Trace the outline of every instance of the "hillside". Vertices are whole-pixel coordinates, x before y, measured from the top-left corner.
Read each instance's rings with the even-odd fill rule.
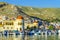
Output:
[[[55,21],[60,21],[60,8],[36,8],[26,7],[22,7],[23,11],[27,13],[28,15],[35,16],[44,20]]]
[[[39,18],[43,20],[50,21],[55,21],[53,22],[60,21],[60,8],[39,8],[27,7],[19,6],[8,4],[9,3],[0,2],[0,15],[5,15],[11,17],[17,17],[19,15],[23,16],[26,20],[28,17],[29,20],[33,18],[34,17]]]

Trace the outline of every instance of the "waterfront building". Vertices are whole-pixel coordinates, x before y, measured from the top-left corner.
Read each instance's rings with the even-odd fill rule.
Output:
[[[2,16],[4,17],[0,17],[0,31],[8,30],[9,31],[18,30],[19,32],[22,28],[23,24],[23,17],[21,16],[17,16],[17,17],[14,21],[13,19],[9,20],[10,19],[9,17],[7,21],[6,18],[6,16]],[[30,28],[33,27],[37,27],[38,29],[38,21],[37,20],[35,21],[32,23],[31,23],[27,21],[29,23],[24,22],[24,27],[26,30],[28,26]],[[13,17],[12,16],[12,18],[13,18]],[[4,19],[3,20],[3,18],[4,18]],[[24,21],[25,21],[25,20],[24,19]]]
[[[8,31],[19,30],[22,28],[22,16],[19,16],[15,19],[17,20],[6,20],[0,21],[0,29],[1,31],[8,30]]]
[[[7,21],[3,21],[3,31],[6,30],[10,31],[14,30],[15,26],[14,28],[14,21],[12,20],[8,21],[10,20],[5,20]]]
[[[28,22],[27,20],[25,21],[22,16],[17,16],[17,18],[12,17],[11,20],[7,20],[5,19],[4,21],[2,16],[0,16],[0,17],[0,32],[3,31],[7,30],[8,31],[12,31],[17,30],[21,32],[22,32],[24,26],[24,30],[25,29],[29,28],[28,27],[33,29],[28,30],[29,33],[30,30],[35,31],[34,34],[35,32],[38,33],[36,32],[41,30],[41,32],[43,32],[48,33],[46,32],[51,33],[50,31],[51,31],[51,30],[48,30],[50,27],[48,26],[53,25],[53,28],[55,25],[56,29],[59,29],[60,31],[60,25],[58,24],[50,23],[49,25],[44,22],[42,23],[44,24],[38,27],[38,20],[33,20],[35,21],[31,23],[30,20]],[[53,30],[52,28],[52,34],[53,33],[57,33]],[[40,30],[38,30],[39,27]],[[23,23],[24,20],[24,25]],[[4,18],[5,18],[6,17],[4,17]],[[10,19],[10,18],[9,17],[9,19]],[[35,28],[35,29],[34,30],[34,28]],[[26,29],[26,31],[27,31],[27,30]],[[60,32],[59,31],[59,33],[60,33]]]
[[[33,26],[37,27],[38,29],[38,21],[37,20],[33,22]]]
[[[0,22],[0,31],[4,30],[3,29],[3,24],[1,20]]]

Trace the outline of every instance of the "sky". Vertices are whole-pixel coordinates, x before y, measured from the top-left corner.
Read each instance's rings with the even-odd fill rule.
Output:
[[[28,6],[35,7],[39,7],[42,8],[40,7],[45,8],[60,8],[60,0],[0,0],[0,2],[6,2],[10,4],[21,6]]]

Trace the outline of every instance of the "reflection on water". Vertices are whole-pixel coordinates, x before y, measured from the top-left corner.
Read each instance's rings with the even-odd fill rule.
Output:
[[[0,40],[60,40],[60,36],[56,35],[46,36],[48,35],[35,35],[31,36],[25,35],[26,36],[22,35],[17,35],[19,36],[11,35],[6,36],[2,35],[4,36],[0,35]],[[25,37],[25,38],[24,39],[24,37]]]

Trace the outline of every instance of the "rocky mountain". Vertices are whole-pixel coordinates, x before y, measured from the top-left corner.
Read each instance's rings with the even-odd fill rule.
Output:
[[[19,15],[23,16],[25,20],[31,20],[29,21],[35,20],[39,20],[39,21],[43,20],[51,22],[52,21],[57,22],[55,21],[60,21],[60,8],[37,8],[29,7],[19,6],[8,4],[9,3],[0,2],[0,15],[4,15],[3,16],[5,15],[9,17],[17,17]]]

